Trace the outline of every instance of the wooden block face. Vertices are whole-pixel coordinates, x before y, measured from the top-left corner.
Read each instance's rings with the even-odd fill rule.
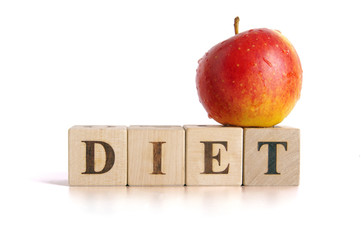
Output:
[[[209,126],[189,126],[185,126],[186,132],[186,185],[236,185],[240,186],[242,183],[242,165],[243,129],[239,127]]]
[[[183,128],[179,126],[131,126],[128,130],[128,184],[131,186],[146,186],[175,185],[179,185],[183,186],[185,183],[185,132]]]
[[[69,185],[127,185],[127,128],[123,126],[75,126],[70,128],[68,133],[69,155]]]
[[[299,184],[300,166],[300,129],[281,127],[275,127],[271,128],[244,128],[244,165],[243,184],[247,186],[255,185],[266,186],[297,185]]]

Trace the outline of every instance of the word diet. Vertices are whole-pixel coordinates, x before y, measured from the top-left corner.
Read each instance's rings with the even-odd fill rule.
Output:
[[[191,186],[204,185],[263,186],[298,185],[300,172],[300,130],[296,128],[282,127],[258,128],[246,128],[216,125],[187,125],[181,126],[75,126],[69,129],[69,185],[74,186],[80,185],[91,186],[108,185],[127,186]]]

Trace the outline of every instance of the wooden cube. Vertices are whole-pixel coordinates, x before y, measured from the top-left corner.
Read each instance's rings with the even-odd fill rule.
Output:
[[[271,128],[244,128],[244,165],[243,184],[246,186],[259,185],[263,186],[270,185],[274,186],[287,185],[299,185],[300,165],[300,130],[298,129],[285,127],[273,127]]]
[[[128,183],[130,186],[173,185],[179,185],[184,186],[185,182],[185,132],[183,128],[179,126],[132,126],[128,128]]]
[[[68,133],[69,141],[68,140],[69,148],[69,185],[127,185],[127,129],[123,126],[75,126],[70,128]]]
[[[211,126],[193,126],[189,125],[184,127],[186,130],[186,185],[236,185],[240,186],[242,183],[242,165],[243,133],[243,129],[239,127]]]

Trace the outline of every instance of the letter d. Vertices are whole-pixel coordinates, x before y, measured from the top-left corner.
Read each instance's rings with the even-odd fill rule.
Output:
[[[115,157],[114,151],[112,147],[107,143],[100,141],[83,141],[86,145],[86,171],[81,174],[100,174],[108,172],[113,166],[114,165]],[[95,171],[95,165],[94,148],[95,144],[100,144],[104,148],[106,156],[105,166],[104,167],[101,171]]]

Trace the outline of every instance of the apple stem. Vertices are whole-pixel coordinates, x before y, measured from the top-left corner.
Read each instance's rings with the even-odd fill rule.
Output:
[[[239,22],[240,20],[238,16],[234,19],[234,25],[235,35],[239,34],[238,33]]]

